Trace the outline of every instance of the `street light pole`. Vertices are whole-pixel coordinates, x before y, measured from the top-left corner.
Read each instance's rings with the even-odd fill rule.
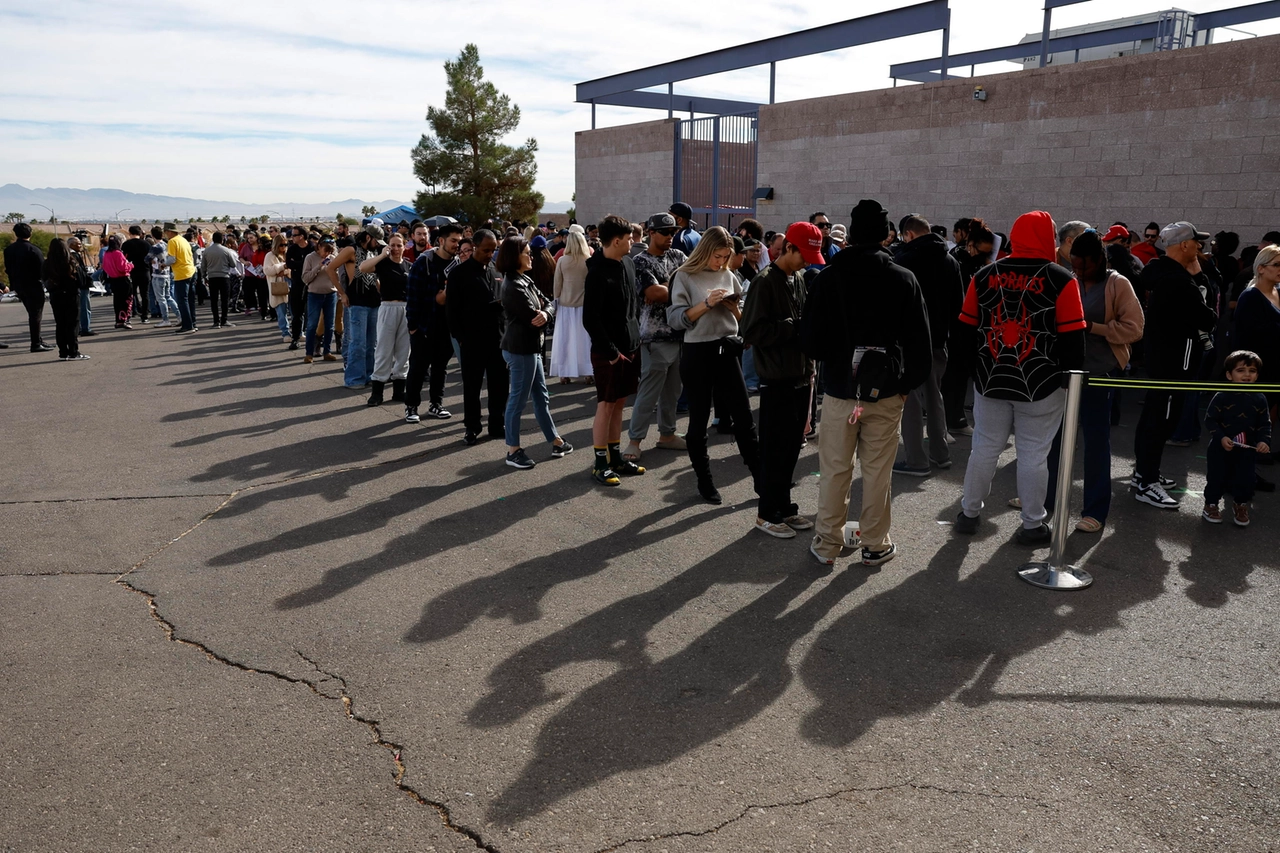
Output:
[[[116,211],[114,218],[118,224],[120,220],[120,213],[127,212],[132,209],[127,208]]]

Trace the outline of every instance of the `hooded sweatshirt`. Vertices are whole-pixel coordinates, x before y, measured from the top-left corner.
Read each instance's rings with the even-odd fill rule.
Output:
[[[1053,262],[1057,252],[1052,216],[1040,210],[1019,216],[1011,232],[1011,256],[981,268],[970,282],[960,316],[961,321],[977,329],[975,380],[977,392],[993,399],[1029,402],[1045,399],[1061,387],[1061,372],[1083,366],[1086,323],[1077,282],[1071,272]]]
[[[1212,332],[1217,322],[1216,312],[1208,305],[1194,277],[1179,263],[1166,255],[1155,259],[1145,267],[1140,277],[1140,287],[1147,295],[1146,323],[1144,333],[1147,370],[1152,379],[1190,379],[1199,366],[1203,349],[1202,332]]]
[[[853,362],[855,348],[883,348],[899,368],[896,381],[881,390],[881,400],[895,394],[905,394],[924,383],[932,368],[932,348],[928,312],[917,280],[909,270],[897,265],[879,244],[860,244],[841,250],[814,278],[804,304],[801,320],[801,347],[811,358],[823,362],[823,385],[825,393],[840,399],[854,399]]]
[[[960,264],[947,250],[945,242],[937,234],[921,235],[900,245],[895,259],[898,264],[912,271],[919,283],[928,309],[933,348],[938,351],[946,347],[951,323],[961,309],[967,283],[962,277]]]

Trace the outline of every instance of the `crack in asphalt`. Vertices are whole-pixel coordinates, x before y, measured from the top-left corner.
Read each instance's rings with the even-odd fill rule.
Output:
[[[714,834],[746,817],[754,811],[763,811],[782,808],[799,807],[853,793],[869,793],[898,790],[907,788],[923,791],[934,791],[950,795],[1027,801],[1046,809],[1047,804],[1029,797],[986,792],[950,789],[935,785],[908,781],[885,785],[847,788],[798,800],[762,805],[754,804],[746,806],[737,814],[712,827],[700,830],[690,830],[629,838],[598,850],[593,853],[612,853],[632,844],[642,844],[677,838],[703,837]]]
[[[346,718],[366,727],[373,736],[372,744],[384,748],[390,753],[394,767],[393,781],[396,788],[420,804],[436,811],[444,827],[469,839],[478,849],[492,853],[501,853],[499,848],[489,843],[476,831],[454,821],[448,805],[431,799],[404,781],[407,769],[403,759],[403,746],[383,737],[379,721],[357,713],[345,679],[320,667],[318,663],[296,648],[293,652],[323,678],[317,681],[267,669],[260,669],[225,657],[199,641],[180,636],[175,625],[159,613],[156,595],[130,582],[127,577],[175,543],[188,536],[224,509],[242,494],[253,490],[292,483],[321,476],[351,472],[404,463],[431,454],[432,448],[395,458],[367,464],[313,472],[244,486],[227,493],[196,495],[156,496],[154,499],[196,497],[225,497],[222,502],[185,531],[146,555],[123,572],[85,573],[115,575],[114,583],[144,598],[153,620],[161,626],[168,640],[198,650],[211,660],[246,673],[268,676],[290,684],[304,686],[321,698],[340,701]],[[338,684],[337,696],[331,695],[324,690],[326,680]],[[67,499],[53,502],[73,502],[77,499]],[[69,572],[49,574],[82,574]]]
[[[498,848],[487,843],[479,833],[454,821],[447,805],[427,797],[404,781],[407,768],[402,758],[403,746],[382,736],[380,721],[365,716],[357,712],[344,678],[325,669],[301,651],[294,649],[294,653],[324,678],[318,681],[269,669],[259,668],[233,660],[216,652],[201,642],[180,636],[174,624],[160,614],[154,594],[134,585],[120,576],[115,583],[145,599],[150,615],[163,629],[168,640],[197,650],[213,661],[246,673],[267,676],[292,685],[304,686],[323,699],[340,700],[345,717],[368,728],[373,738],[372,744],[381,747],[391,753],[394,769],[393,780],[396,788],[420,804],[435,809],[444,827],[471,840],[478,849],[493,853],[502,853]],[[323,688],[325,681],[332,681],[339,685],[337,696],[329,695]]]
[[[84,498],[59,498],[16,500],[0,500],[0,506],[12,506],[71,503],[140,501],[145,500],[161,500],[214,497],[228,497],[233,493],[221,492],[213,493],[178,494],[168,495],[148,495],[92,497]]]

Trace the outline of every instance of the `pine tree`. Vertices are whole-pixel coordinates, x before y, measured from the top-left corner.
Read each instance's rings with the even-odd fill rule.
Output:
[[[427,119],[435,135],[424,135],[411,153],[415,174],[427,187],[416,196],[415,208],[424,215],[448,214],[477,224],[494,215],[510,219],[533,219],[539,212],[545,198],[535,190],[537,141],[530,137],[520,148],[504,144],[500,140],[517,129],[521,110],[484,77],[477,47],[468,43],[456,61],[444,63],[448,84],[444,109],[428,108]]]

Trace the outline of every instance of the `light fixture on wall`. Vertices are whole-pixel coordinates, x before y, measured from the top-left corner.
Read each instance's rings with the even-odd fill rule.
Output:
[[[753,200],[765,200],[772,201],[774,198],[774,187],[757,187],[754,191],[753,196]]]
[[[976,86],[973,92],[973,99],[976,101],[983,101],[987,100],[987,93],[982,86]]]

